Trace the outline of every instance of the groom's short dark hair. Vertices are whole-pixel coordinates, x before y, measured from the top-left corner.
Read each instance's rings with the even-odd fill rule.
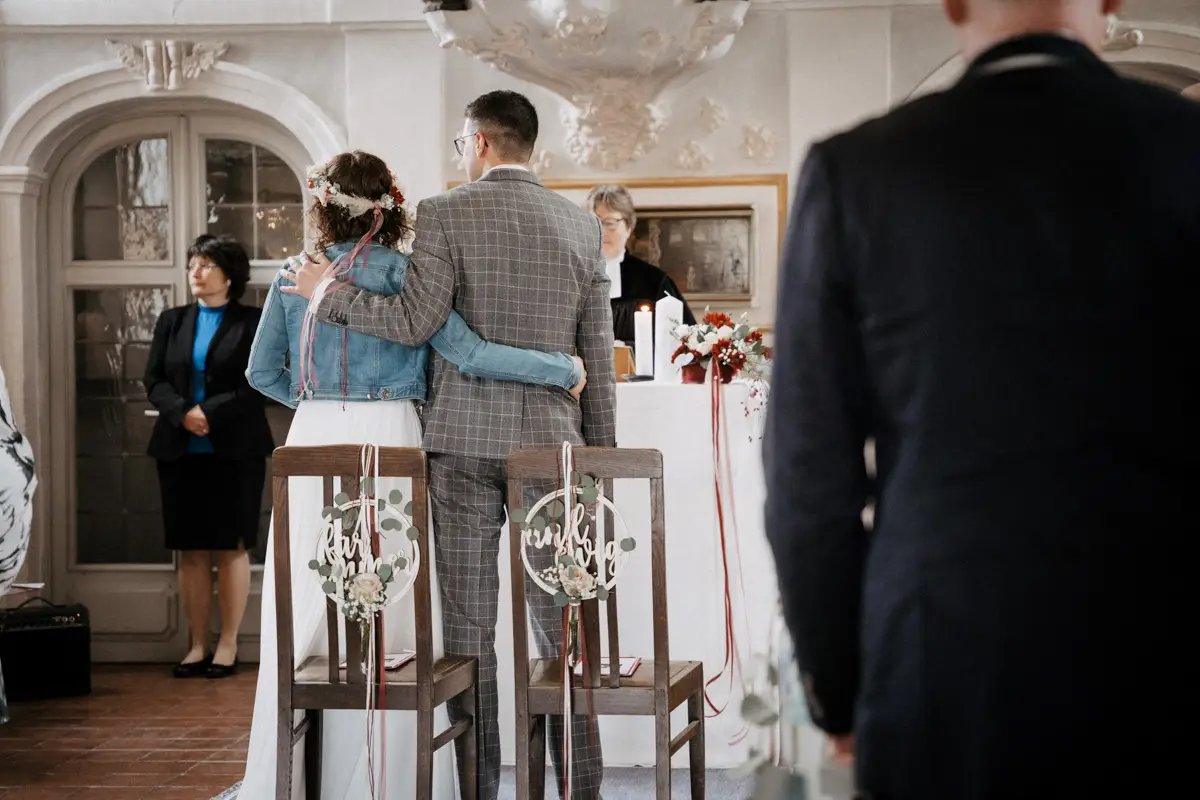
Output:
[[[538,133],[538,116],[533,104],[522,94],[506,90],[499,90],[484,94],[474,100],[465,108],[465,117],[473,123],[479,131],[484,133],[501,158],[512,161],[525,162],[531,158]]]

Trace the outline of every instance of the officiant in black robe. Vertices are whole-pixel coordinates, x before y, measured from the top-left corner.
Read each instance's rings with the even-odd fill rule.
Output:
[[[603,237],[602,246],[612,283],[611,296],[615,339],[631,346],[634,344],[634,314],[646,305],[654,312],[656,303],[666,294],[683,301],[683,318],[681,324],[695,324],[695,318],[681,292],[671,277],[662,270],[626,251],[626,245],[637,221],[631,196],[624,187],[616,185],[596,186],[588,195],[587,206],[601,221]]]

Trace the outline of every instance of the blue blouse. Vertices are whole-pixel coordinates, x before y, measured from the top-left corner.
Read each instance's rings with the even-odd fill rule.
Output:
[[[205,400],[205,369],[207,354],[223,317],[225,306],[213,308],[200,305],[197,319],[192,354],[193,373],[192,378],[192,403],[198,405]],[[194,435],[189,436],[188,453],[201,454],[214,452],[211,442],[208,438]]]

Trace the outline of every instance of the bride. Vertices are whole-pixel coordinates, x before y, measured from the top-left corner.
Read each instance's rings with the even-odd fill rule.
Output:
[[[290,446],[372,443],[379,446],[420,447],[422,432],[416,406],[425,399],[428,347],[413,348],[321,325],[307,314],[308,302],[301,297],[280,292],[278,275],[264,305],[247,372],[250,384],[264,394],[297,410],[286,442]],[[344,154],[309,172],[308,189],[313,198],[309,221],[317,242],[343,279],[374,292],[389,294],[401,291],[409,261],[397,248],[412,231],[401,192],[383,160],[357,150]],[[560,387],[577,397],[587,379],[581,360],[568,355],[512,348],[482,341],[455,312],[429,344],[462,372],[478,377]],[[292,582],[296,665],[311,655],[326,654],[325,597],[308,564],[315,549],[323,498],[320,478],[290,480],[291,575],[280,576]],[[260,668],[246,770],[238,800],[273,800],[276,796],[277,664],[273,558],[267,558],[263,574]],[[321,800],[361,800],[370,796],[365,711],[326,711],[323,718]],[[386,751],[375,755],[375,766],[386,762],[386,796],[397,799],[413,796],[416,746],[415,713],[386,712]],[[386,652],[394,653],[413,646],[413,615],[411,594],[385,612]],[[434,755],[434,798],[456,797],[453,752],[446,746]],[[304,797],[303,747],[296,747],[292,797]],[[442,656],[440,602],[433,602],[434,658]],[[423,553],[435,594],[438,590],[432,551]],[[436,715],[435,730],[444,730],[447,724],[444,707]]]

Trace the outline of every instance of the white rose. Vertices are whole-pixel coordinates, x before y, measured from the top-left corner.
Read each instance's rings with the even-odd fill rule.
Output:
[[[673,335],[674,337],[682,340],[684,337],[688,336],[691,330],[691,326],[685,325],[678,325],[673,331]]]
[[[351,599],[363,605],[374,605],[384,602],[384,584],[376,573],[361,573],[352,578],[349,589],[349,595]]]
[[[711,355],[713,348],[715,342],[710,340],[699,344],[692,348],[702,356],[702,357]]]
[[[560,583],[564,592],[570,597],[577,598],[583,598],[589,596],[597,583],[595,577],[583,567],[576,565],[560,568]]]
[[[716,334],[718,340],[727,340],[731,339],[734,331],[733,327],[727,326],[723,326],[717,330]]]

